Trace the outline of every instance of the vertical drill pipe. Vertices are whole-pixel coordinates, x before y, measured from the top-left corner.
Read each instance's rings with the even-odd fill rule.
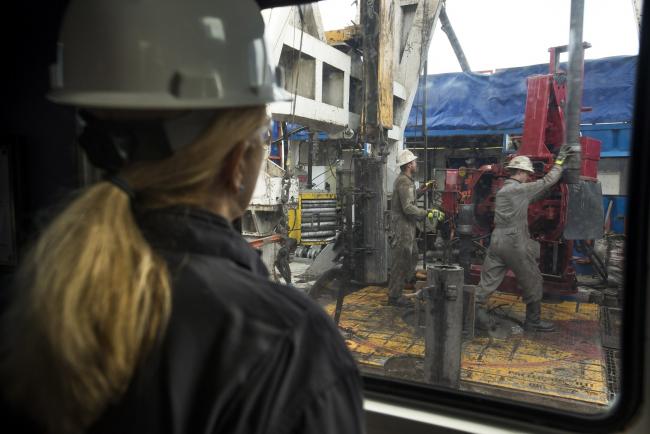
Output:
[[[474,213],[475,208],[475,204],[459,204],[459,208],[456,223],[456,232],[459,237],[459,264],[464,270],[464,276],[467,281],[470,277],[470,271],[472,251],[474,247],[472,237],[473,231],[473,227],[475,223]]]
[[[567,79],[567,100],[565,113],[566,117],[566,131],[565,144],[571,146],[576,153],[576,157],[567,162],[568,173],[572,175],[567,177],[567,182],[576,184],[579,180],[580,156],[580,122],[582,103],[584,64],[583,29],[584,7],[584,0],[572,0],[571,5],[570,33],[569,44],[569,57]]]
[[[424,289],[426,303],[425,312],[425,353],[424,368],[426,381],[430,383],[454,388],[458,388],[460,379],[460,365],[462,344],[464,281],[463,270],[460,266],[435,265],[427,268],[427,285]]]
[[[313,146],[315,138],[315,134],[316,133],[312,132],[309,139],[308,144],[308,162],[307,185],[307,189],[313,189],[313,172],[312,174],[313,166]]]
[[[428,181],[429,174],[428,159],[428,142],[427,119],[426,110],[427,112],[427,86],[428,64],[428,60],[425,60],[423,69],[424,83],[422,87],[423,89],[422,117],[423,123],[422,130],[424,145],[424,157],[425,175],[424,182]],[[427,254],[428,246],[427,240],[426,221],[428,217],[425,216],[425,220],[423,226],[423,262],[423,267],[425,271],[427,268]],[[426,192],[424,198],[424,206],[428,211],[428,192]]]
[[[452,26],[446,13],[446,8],[443,6],[440,11],[439,17],[441,24],[441,29],[445,32],[454,51],[463,72],[471,72],[470,67],[460,44],[457,38]]]
[[[343,303],[345,295],[345,291],[343,287],[338,288],[334,317],[334,321],[337,327],[339,323],[342,310]]]
[[[283,122],[281,123],[282,135],[283,135],[281,144],[282,148],[282,156],[283,154],[282,167],[284,170],[288,169],[288,155],[287,155],[285,157],[284,151],[286,146],[287,153],[288,154],[289,150],[289,137],[288,133],[287,122]]]

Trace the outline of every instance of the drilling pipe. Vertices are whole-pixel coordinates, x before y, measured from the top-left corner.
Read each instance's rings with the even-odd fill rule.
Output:
[[[584,0],[572,0],[571,5],[569,48],[569,57],[567,77],[567,99],[565,112],[566,120],[566,130],[564,143],[572,148],[576,154],[567,162],[565,173],[566,183],[573,184],[579,183],[581,162],[580,147],[580,123],[582,102],[584,67],[583,28],[584,14]]]

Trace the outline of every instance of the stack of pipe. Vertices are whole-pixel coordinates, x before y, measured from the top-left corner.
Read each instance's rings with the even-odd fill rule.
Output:
[[[301,206],[301,242],[317,242],[327,240],[332,238],[336,235],[337,223],[336,211],[337,205],[336,199],[303,199]]]

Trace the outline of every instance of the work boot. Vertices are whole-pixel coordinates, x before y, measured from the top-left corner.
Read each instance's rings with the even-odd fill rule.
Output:
[[[496,327],[496,322],[492,315],[488,311],[486,304],[477,302],[475,306],[475,329],[479,330],[488,331],[493,331]]]
[[[389,296],[387,305],[391,306],[400,307],[412,307],[415,305],[414,304],[411,300],[406,297],[402,296],[396,297],[391,297]]]
[[[414,276],[406,282],[404,286],[405,289],[415,289],[415,288],[417,281],[416,277]]]
[[[541,320],[541,301],[536,302],[531,302],[526,305],[526,316],[524,324],[524,330],[528,331],[541,332],[551,332],[555,330],[555,325],[551,322]]]

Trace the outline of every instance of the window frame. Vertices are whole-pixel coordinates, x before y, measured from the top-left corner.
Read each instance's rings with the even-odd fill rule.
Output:
[[[634,204],[634,211],[628,214],[628,230],[625,249],[625,276],[623,310],[620,393],[610,409],[600,414],[590,415],[564,411],[465,391],[457,391],[429,385],[402,382],[398,380],[362,373],[366,398],[373,403],[366,409],[372,413],[377,403],[385,403],[412,410],[419,410],[433,414],[440,413],[467,420],[468,413],[474,416],[473,421],[507,420],[513,424],[541,430],[545,427],[575,432],[600,433],[622,430],[638,412],[648,410],[642,407],[646,377],[650,372],[650,367],[644,365],[644,358],[648,343],[643,340],[648,327],[646,312],[650,313],[647,294],[650,289],[648,254],[650,248],[648,236],[650,223],[650,174],[647,169],[650,165],[650,78],[650,24],[647,20],[642,23],[636,75],[633,131],[628,179],[629,183],[629,198]],[[645,2],[644,12],[646,17],[650,10],[650,6]]]

